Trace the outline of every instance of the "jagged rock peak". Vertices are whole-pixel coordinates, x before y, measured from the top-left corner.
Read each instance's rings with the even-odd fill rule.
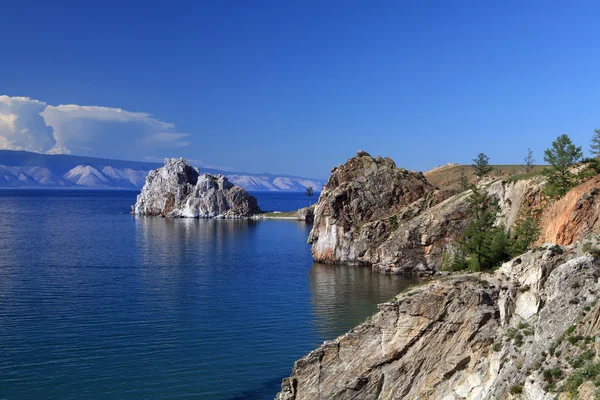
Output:
[[[401,169],[389,158],[373,157],[364,151],[359,151],[356,156],[352,157],[343,165],[334,168],[315,208],[315,223],[308,242],[313,244],[312,250],[314,258],[319,261],[332,262],[355,262],[361,255],[355,252],[353,233],[364,224],[390,216],[429,193],[435,192],[436,187],[429,183],[422,173]]]
[[[244,189],[234,185],[223,175],[200,174],[198,169],[190,165],[182,158],[165,159],[165,166],[150,172],[133,208],[133,212],[138,215],[155,215],[173,217],[212,218],[247,218],[259,212],[256,199]]]

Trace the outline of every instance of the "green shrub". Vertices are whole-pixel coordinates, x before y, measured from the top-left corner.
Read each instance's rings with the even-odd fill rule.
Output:
[[[554,368],[550,370],[551,374],[553,378],[557,379],[562,375],[562,371],[558,368]]]
[[[521,333],[517,333],[514,338],[514,342],[515,346],[520,347],[523,343],[523,335]]]
[[[553,342],[550,347],[549,350],[549,354],[552,356],[554,356],[556,348],[558,347],[558,344],[555,342]]]
[[[574,360],[569,364],[575,369],[580,368],[583,366],[584,362],[584,361],[579,358],[578,358]]]
[[[513,394],[522,394],[523,392],[523,386],[519,384],[518,384],[511,386],[510,393]]]
[[[395,214],[394,216],[391,216],[388,220],[390,224],[390,231],[392,232],[398,229],[398,218]]]
[[[594,339],[592,337],[588,336],[586,336],[585,339],[585,344],[588,344],[594,341]]]
[[[566,333],[569,335],[573,333],[576,328],[576,325],[572,325],[567,329]]]
[[[577,336],[570,336],[566,339],[573,345],[575,344],[579,341],[580,341],[584,339],[584,337],[580,335],[575,335]]]
[[[494,352],[498,352],[501,351],[502,347],[502,343],[495,343],[492,348],[492,349]]]

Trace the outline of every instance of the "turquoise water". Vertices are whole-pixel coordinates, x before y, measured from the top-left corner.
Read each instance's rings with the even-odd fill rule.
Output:
[[[174,398],[223,399],[273,399],[283,377],[290,374],[294,361],[322,342],[333,338],[356,325],[376,310],[376,304],[390,298],[409,284],[410,279],[374,274],[367,268],[314,265],[306,241],[311,226],[293,221],[218,221],[135,217],[128,214],[129,207],[135,200],[135,192],[27,191],[0,191],[0,399],[81,399],[149,399]],[[302,194],[279,197],[262,193],[257,196],[266,209],[290,210],[308,201]]]

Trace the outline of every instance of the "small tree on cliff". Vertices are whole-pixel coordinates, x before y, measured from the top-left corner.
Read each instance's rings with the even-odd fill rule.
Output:
[[[487,193],[478,189],[475,185],[471,187],[472,192],[469,198],[469,221],[463,233],[462,238],[461,247],[464,253],[468,255],[470,263],[472,269],[480,271],[492,268],[508,258],[508,249],[509,243],[503,227],[494,226],[499,209],[496,202],[488,198]]]
[[[306,188],[306,192],[305,193],[308,198],[309,196],[309,205],[312,205],[312,198],[314,194],[313,189],[313,188],[309,186],[309,187]]]
[[[525,172],[529,172],[533,169],[535,160],[533,157],[533,152],[529,147],[528,149],[528,153],[524,160],[523,166],[525,170]]]
[[[520,217],[512,230],[510,242],[510,253],[513,258],[527,251],[531,245],[539,237],[540,231],[538,221],[530,210],[528,209],[522,212]]]
[[[465,191],[469,188],[469,184],[468,179],[465,173],[464,169],[461,168],[460,173],[460,187],[461,191]]]
[[[544,155],[544,161],[550,164],[550,167],[545,169],[544,172],[548,179],[544,191],[549,196],[555,198],[559,198],[564,196],[570,188],[574,186],[577,182],[576,177],[570,170],[572,166],[582,159],[583,155],[582,148],[574,145],[568,135],[563,134],[552,143],[552,147],[545,150]]]
[[[474,164],[471,164],[475,170],[475,175],[480,179],[487,174],[491,172],[492,168],[489,164],[489,157],[483,153],[479,153],[478,157],[475,159],[473,159]]]
[[[600,129],[596,129],[591,141],[590,152],[594,157],[600,157]]]

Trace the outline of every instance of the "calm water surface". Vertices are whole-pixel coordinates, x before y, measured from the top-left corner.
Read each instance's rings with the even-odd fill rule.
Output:
[[[179,398],[218,399],[273,399],[282,378],[290,373],[294,362],[323,341],[334,338],[375,312],[377,303],[384,302],[411,283],[410,279],[374,274],[367,268],[314,265],[306,241],[311,226],[293,221],[219,221],[133,217],[127,213],[135,200],[135,192],[27,191],[0,191],[0,395],[0,399],[110,399],[119,398],[142,399]],[[263,209],[286,211],[307,205],[308,199],[303,194],[283,195],[256,194]]]

